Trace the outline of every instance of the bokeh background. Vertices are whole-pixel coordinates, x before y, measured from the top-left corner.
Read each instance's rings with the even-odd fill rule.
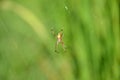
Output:
[[[120,80],[120,37],[119,8],[120,0],[0,0],[0,80]],[[60,44],[58,48],[59,53],[55,53],[55,44],[57,40],[51,33],[51,29],[52,27],[57,34],[62,28],[64,33],[63,40],[66,47],[66,51],[63,50]]]

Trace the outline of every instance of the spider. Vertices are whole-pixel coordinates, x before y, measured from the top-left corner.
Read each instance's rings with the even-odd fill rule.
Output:
[[[58,45],[61,44],[62,44],[62,47],[64,51],[66,50],[65,47],[63,40],[63,29],[60,30],[57,34],[57,36],[55,33],[53,29],[51,29],[52,34],[54,35],[57,40],[55,46],[55,52],[57,52]]]

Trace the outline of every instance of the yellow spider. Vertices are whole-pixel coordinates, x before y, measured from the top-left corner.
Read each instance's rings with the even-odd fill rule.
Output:
[[[56,38],[57,36],[57,41],[55,45],[55,52],[57,52],[57,48],[59,44],[62,44],[62,47],[65,52],[65,47],[64,43],[62,39],[63,39],[63,29],[60,30],[60,33],[59,31],[56,37],[54,30],[53,32],[53,29],[51,29],[52,33]]]

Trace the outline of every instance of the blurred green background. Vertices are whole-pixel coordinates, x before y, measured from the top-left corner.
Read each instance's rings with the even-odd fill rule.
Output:
[[[119,8],[120,0],[0,0],[0,80],[120,80],[120,37]],[[64,52],[60,44],[58,49],[59,53],[54,52],[55,48],[55,44],[57,40],[51,33],[51,28],[55,28],[54,29],[57,34],[61,28],[64,32],[63,40],[67,48]]]

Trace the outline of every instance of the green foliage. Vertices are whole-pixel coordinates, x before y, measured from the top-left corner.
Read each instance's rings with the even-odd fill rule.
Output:
[[[119,9],[119,0],[0,0],[0,80],[120,80],[120,42]],[[51,34],[51,28],[53,28],[56,30],[56,34],[61,29],[63,29],[64,35],[63,40],[67,48],[65,52],[59,44],[59,53],[54,52],[57,39]]]

